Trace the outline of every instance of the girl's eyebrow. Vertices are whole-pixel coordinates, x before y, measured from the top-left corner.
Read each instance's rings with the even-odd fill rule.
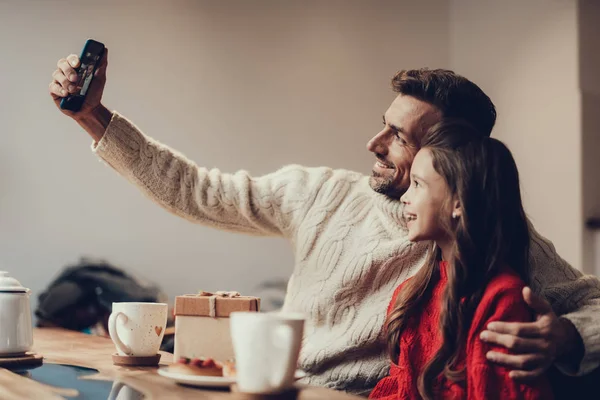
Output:
[[[427,182],[423,178],[413,173],[410,174],[410,175],[412,179],[421,180],[419,181]]]

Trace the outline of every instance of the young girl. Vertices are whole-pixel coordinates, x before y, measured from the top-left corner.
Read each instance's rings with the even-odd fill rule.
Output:
[[[522,293],[528,278],[527,268],[529,237],[528,225],[521,202],[518,172],[510,151],[500,141],[483,136],[461,122],[443,122],[430,130],[414,160],[411,170],[411,187],[402,197],[409,241],[432,240],[432,247],[427,261],[417,274],[396,289],[389,307],[385,329],[391,361],[390,375],[380,381],[370,395],[372,399],[552,399],[552,394],[546,376],[525,384],[511,380],[508,369],[488,362],[485,354],[490,350],[507,352],[486,344],[479,337],[488,323],[496,320],[526,322],[534,318],[523,299]]]

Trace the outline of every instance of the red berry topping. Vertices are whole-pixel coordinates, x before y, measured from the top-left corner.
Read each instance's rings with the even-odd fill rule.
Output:
[[[201,359],[195,358],[191,360],[190,365],[194,366],[195,367],[202,367],[203,365],[203,360]]]
[[[211,358],[205,359],[202,366],[206,368],[212,368],[216,366],[215,361]]]

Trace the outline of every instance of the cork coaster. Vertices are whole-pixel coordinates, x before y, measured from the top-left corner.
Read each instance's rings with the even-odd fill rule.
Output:
[[[159,362],[161,358],[161,354],[157,354],[153,356],[146,356],[142,357],[134,356],[122,356],[117,353],[112,355],[113,364],[120,366],[158,366]]]
[[[20,355],[10,356],[4,356],[0,357],[0,367],[5,368],[10,368],[22,366],[30,366],[41,365],[43,362],[43,356],[32,352],[28,352]]]
[[[299,389],[294,387],[290,389],[280,393],[272,394],[252,393],[240,392],[237,387],[234,383],[231,387],[231,391],[236,393],[236,398],[243,400],[296,400],[298,397]]]

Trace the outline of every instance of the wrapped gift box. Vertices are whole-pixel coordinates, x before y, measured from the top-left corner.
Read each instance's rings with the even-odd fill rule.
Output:
[[[232,312],[241,311],[258,312],[260,307],[260,299],[256,297],[242,296],[236,292],[201,292],[195,295],[176,296],[174,309],[175,319],[174,361],[183,357],[192,358],[209,357],[222,361],[230,360],[234,358],[233,346],[231,341],[229,316]]]

